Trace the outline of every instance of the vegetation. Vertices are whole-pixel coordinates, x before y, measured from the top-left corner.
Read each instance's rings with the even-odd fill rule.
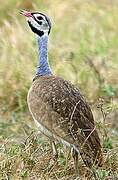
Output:
[[[49,180],[58,179],[69,180],[80,179],[84,180],[94,179],[107,180],[112,179],[114,180],[118,178],[118,91],[118,12],[118,1],[98,0],[84,1],[74,0],[63,1],[61,0],[51,1],[35,0],[36,1],[27,0],[22,1],[13,0],[2,1],[0,8],[0,94],[0,179],[42,179]],[[91,171],[85,167],[81,159],[79,161],[79,176],[74,174],[74,167],[72,158],[68,155],[69,149],[65,149],[59,144],[57,144],[59,155],[58,164],[52,165],[51,156],[51,149],[48,140],[37,131],[34,123],[29,113],[26,100],[27,93],[32,81],[35,71],[37,63],[37,49],[35,39],[33,34],[29,29],[23,17],[19,15],[19,9],[29,9],[33,11],[40,11],[49,15],[52,19],[53,28],[50,35],[49,56],[51,66],[55,74],[69,80],[82,90],[90,103],[94,113],[97,128],[102,141],[104,156],[104,164],[102,168],[95,168]]]

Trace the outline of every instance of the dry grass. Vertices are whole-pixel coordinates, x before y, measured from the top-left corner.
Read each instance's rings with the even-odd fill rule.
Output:
[[[96,169],[94,170],[97,178],[101,180],[114,179],[118,179],[118,148],[117,150],[118,144],[118,127],[117,123],[118,117],[118,54],[117,50],[118,46],[117,30],[118,24],[118,5],[117,0],[112,2],[105,0],[99,2],[94,0],[90,1],[85,0],[84,2],[78,0],[72,1],[70,0],[66,1],[58,0],[54,1],[50,0],[45,1],[39,0],[33,2],[29,0],[19,1],[13,0],[9,0],[2,3],[0,7],[0,35],[1,39],[0,44],[0,179],[61,179],[65,180],[69,179],[95,179],[92,172],[86,168],[80,158],[79,163],[80,174],[78,178],[74,173],[73,159],[69,157],[67,160],[67,156],[68,148],[64,151],[61,145],[57,144],[59,155],[58,165],[52,166],[50,161],[51,157],[51,150],[48,142],[42,135],[38,135],[33,122],[29,114],[27,107],[26,98],[28,90],[35,72],[37,61],[37,53],[36,44],[34,36],[29,30],[23,17],[20,17],[18,10],[21,8],[41,11],[49,15],[52,19],[53,28],[50,36],[49,55],[50,63],[55,74],[59,75],[64,78],[69,80],[81,88],[91,104],[93,109],[99,134],[103,145],[104,157],[104,164],[102,168]]]

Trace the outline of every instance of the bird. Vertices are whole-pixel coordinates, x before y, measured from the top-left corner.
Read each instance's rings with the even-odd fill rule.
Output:
[[[35,76],[34,75],[33,81],[28,93],[27,98],[28,107],[31,114],[40,132],[49,138],[52,145],[53,157],[58,158],[58,153],[56,147],[55,140],[67,146],[69,146],[72,150],[72,154],[74,161],[76,171],[78,168],[78,155],[79,153],[84,163],[88,168],[92,168],[95,165],[102,166],[103,162],[103,155],[102,148],[100,140],[98,133],[96,129],[95,123],[92,111],[89,104],[86,100],[82,93],[81,93],[79,88],[74,85],[70,82],[58,76],[54,75],[50,66],[48,59],[48,41],[50,32],[52,26],[50,18],[46,15],[42,13],[38,12],[32,12],[24,10],[20,10],[20,14],[24,15],[32,32],[36,35],[38,48],[38,64]]]

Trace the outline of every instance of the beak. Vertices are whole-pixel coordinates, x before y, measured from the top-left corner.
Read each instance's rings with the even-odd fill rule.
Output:
[[[23,10],[20,10],[20,14],[21,14],[26,17],[33,17],[31,13],[31,12]]]

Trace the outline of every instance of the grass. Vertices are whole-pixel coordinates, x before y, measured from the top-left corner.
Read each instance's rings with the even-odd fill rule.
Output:
[[[35,71],[37,63],[37,49],[34,35],[32,33],[29,29],[23,17],[18,14],[19,9],[29,9],[33,11],[36,10],[46,13],[51,17],[53,26],[52,31],[50,35],[49,54],[50,63],[54,73],[70,81],[80,88],[87,98],[90,103],[94,113],[96,123],[103,147],[104,155],[104,163],[103,167],[95,170],[96,178],[101,180],[112,179],[118,179],[118,173],[117,171],[118,167],[118,127],[117,123],[118,115],[118,61],[118,40],[117,36],[118,18],[118,4],[115,0],[112,2],[105,0],[99,2],[94,0],[90,1],[85,0],[84,2],[70,0],[66,1],[59,0],[55,1],[48,1],[37,0],[34,2],[27,0],[18,2],[15,0],[9,0],[3,2],[0,7],[0,35],[1,39],[0,44],[0,179],[81,179],[95,179],[92,172],[85,167],[80,158],[79,161],[79,178],[74,173],[74,167],[72,157],[67,158],[68,149],[64,149],[60,144],[57,144],[59,153],[58,166],[57,164],[53,167],[51,163],[51,152],[50,145],[45,137],[38,133],[28,110],[26,100],[27,93],[32,81]]]

